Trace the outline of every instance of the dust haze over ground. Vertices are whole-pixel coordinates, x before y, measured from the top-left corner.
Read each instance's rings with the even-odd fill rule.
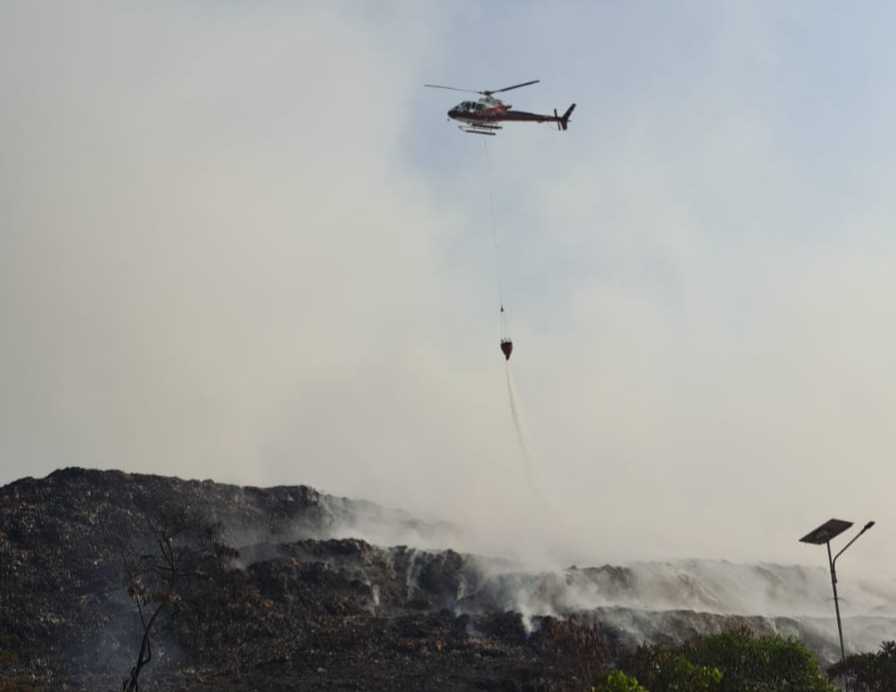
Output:
[[[893,48],[887,4],[865,6],[685,3],[682,7],[576,5],[575,11],[534,4],[473,7],[412,3],[362,8],[352,3],[124,7],[102,2],[54,5],[9,1],[0,8],[0,215],[0,452],[3,482],[73,464],[260,485],[303,483],[464,525],[460,548],[552,566],[700,558],[824,566],[823,551],[795,541],[829,516],[879,523],[841,561],[843,584],[858,575],[896,577],[896,468],[891,462],[896,338],[893,215]],[[421,88],[426,81],[490,89],[536,77],[543,81],[507,100],[531,111],[579,104],[567,133],[536,126],[508,127],[489,144],[517,391],[533,456],[532,482],[547,501],[535,503],[508,411],[494,297],[494,261],[481,145],[444,122],[455,96]]]

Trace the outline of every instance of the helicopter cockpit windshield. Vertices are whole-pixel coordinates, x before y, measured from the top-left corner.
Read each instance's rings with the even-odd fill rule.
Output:
[[[482,110],[484,108],[483,104],[473,101],[466,101],[459,104],[458,109],[465,112],[474,112]]]

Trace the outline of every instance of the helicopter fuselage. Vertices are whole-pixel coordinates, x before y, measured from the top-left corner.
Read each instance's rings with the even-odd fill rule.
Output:
[[[473,125],[481,123],[488,123],[504,121],[533,121],[538,122],[555,121],[554,116],[526,112],[513,110],[511,104],[506,104],[496,99],[482,99],[478,101],[464,101],[448,111],[448,116],[457,121]]]
[[[501,93],[538,83],[541,80],[532,80],[498,89],[486,90],[472,90],[437,84],[425,84],[426,87],[476,93],[482,95],[478,101],[463,101],[447,112],[449,118],[461,123],[460,128],[465,132],[493,136],[503,127],[497,123],[508,121],[554,122],[561,131],[567,130],[569,118],[575,107],[575,102],[560,116],[555,108],[553,115],[513,110],[511,105],[503,103],[500,99],[494,97],[494,93]]]
[[[558,124],[558,128],[565,130],[569,116],[575,104],[562,116],[557,115],[556,110],[553,115],[514,110],[510,104],[506,104],[495,98],[487,97],[476,101],[463,101],[447,112],[448,117],[473,128],[482,128],[488,130],[501,129],[496,123],[508,121],[531,122],[554,122]],[[477,132],[481,134],[493,134],[490,132]]]

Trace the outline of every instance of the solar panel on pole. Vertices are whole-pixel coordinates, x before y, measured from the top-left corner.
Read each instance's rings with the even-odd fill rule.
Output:
[[[852,526],[853,522],[832,518],[809,533],[799,540],[806,543],[822,545],[828,542]]]

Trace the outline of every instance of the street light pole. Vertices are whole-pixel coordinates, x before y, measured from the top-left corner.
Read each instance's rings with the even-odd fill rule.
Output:
[[[843,638],[841,619],[839,607],[837,588],[837,580],[834,560],[831,556],[830,540],[826,542],[829,560],[829,564],[833,591],[837,624],[841,654],[841,661],[845,660],[845,650]]]
[[[835,608],[841,654],[841,661],[846,659],[837,589],[836,560],[864,533],[874,526],[875,521],[869,521],[836,555],[832,556],[830,541],[848,528],[852,526],[852,522],[835,519],[831,519],[799,540],[799,541],[814,544],[826,544],[828,554]]]

